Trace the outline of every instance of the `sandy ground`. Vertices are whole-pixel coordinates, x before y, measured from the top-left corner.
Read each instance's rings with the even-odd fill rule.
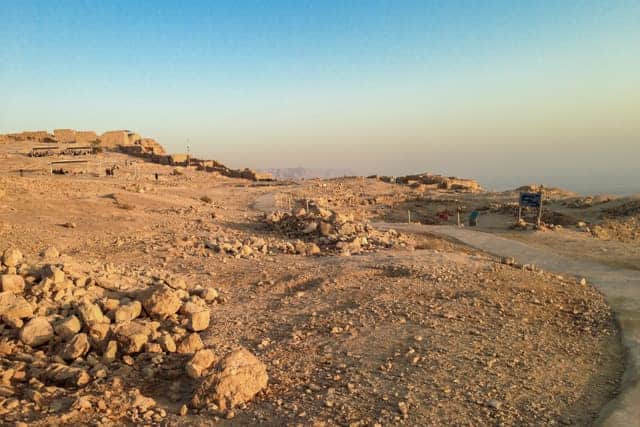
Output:
[[[0,170],[0,250],[16,246],[30,259],[37,259],[40,251],[52,244],[66,257],[113,285],[114,296],[123,286],[142,287],[144,277],[167,274],[184,278],[188,290],[216,287],[221,296],[211,307],[211,326],[199,334],[218,360],[234,348],[245,347],[266,365],[270,384],[250,401],[228,412],[211,407],[178,415],[200,381],[186,376],[182,369],[190,355],[165,357],[174,365],[160,364],[150,378],[147,374],[148,353],[134,354],[130,365],[122,355],[105,367],[106,377],[94,378],[85,388],[42,388],[42,400],[34,401],[31,383],[9,378],[6,392],[0,399],[0,417],[7,425],[19,420],[36,425],[76,424],[86,422],[96,425],[149,424],[184,425],[228,424],[305,425],[589,425],[604,405],[617,394],[623,367],[623,350],[611,310],[599,291],[570,277],[502,264],[498,259],[435,237],[406,233],[406,244],[391,244],[347,256],[324,249],[313,257],[278,250],[291,238],[269,227],[262,218],[265,207],[289,209],[311,198],[359,220],[383,216],[400,218],[407,200],[426,196],[418,191],[373,180],[350,179],[262,185],[191,170],[177,174],[169,167],[130,161],[127,156],[109,153],[92,159],[95,174],[55,176],[33,171],[20,178],[18,170],[47,170],[47,159],[30,159],[15,152],[15,147],[6,147]],[[243,256],[212,250],[209,241],[246,242],[265,239],[268,249]],[[125,399],[133,388],[156,400],[151,413],[142,413]],[[115,177],[102,177],[100,165],[112,162],[122,165]],[[20,364],[14,353],[0,356],[4,372]],[[17,331],[4,324],[1,331],[3,339],[16,341]],[[113,393],[115,376],[124,378],[123,389]],[[36,352],[33,356],[46,363],[52,353]],[[87,367],[88,356],[75,361],[73,366]],[[83,396],[90,404],[76,405]]]

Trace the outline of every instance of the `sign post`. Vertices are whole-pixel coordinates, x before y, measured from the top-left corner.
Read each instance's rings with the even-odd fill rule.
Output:
[[[520,193],[519,201],[518,216],[518,222],[522,221],[522,207],[529,207],[537,209],[537,213],[536,222],[537,226],[541,226],[542,208],[542,200],[543,196],[542,192],[534,193],[522,192],[524,193]]]

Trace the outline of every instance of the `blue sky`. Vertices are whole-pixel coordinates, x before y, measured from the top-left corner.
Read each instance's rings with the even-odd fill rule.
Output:
[[[183,151],[188,140],[193,152],[237,166],[266,167],[296,166],[350,168],[356,172],[397,174],[429,170],[478,178],[495,187],[532,180],[576,186],[587,179],[611,189],[626,181],[640,180],[634,159],[640,156],[640,1],[538,1],[534,2],[446,1],[189,1],[0,1],[0,94],[0,132],[63,127],[98,130],[129,128],[156,139],[172,151]]]

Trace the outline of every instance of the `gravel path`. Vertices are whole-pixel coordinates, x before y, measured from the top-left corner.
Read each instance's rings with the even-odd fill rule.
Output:
[[[640,426],[640,274],[633,270],[615,269],[606,265],[569,258],[549,250],[531,247],[524,243],[504,238],[493,234],[458,228],[453,226],[429,226],[418,224],[376,223],[379,228],[393,228],[400,231],[415,232],[426,232],[452,238],[460,242],[499,256],[514,256],[519,263],[535,264],[547,270],[561,272],[585,278],[604,293],[616,316],[621,328],[623,344],[628,351],[626,367],[621,386],[621,393],[603,409],[596,424],[604,426]]]

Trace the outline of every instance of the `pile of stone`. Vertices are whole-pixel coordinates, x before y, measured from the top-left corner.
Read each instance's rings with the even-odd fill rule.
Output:
[[[412,243],[407,237],[391,230],[385,232],[377,230],[368,223],[355,220],[353,214],[344,214],[322,207],[315,200],[304,200],[299,202],[293,212],[286,212],[278,211],[264,216],[264,220],[271,228],[291,239],[296,239],[291,244],[296,253],[311,255],[327,252],[338,252],[343,255],[348,255],[385,248],[396,247],[411,247]]]
[[[256,258],[264,255],[287,254],[317,255],[321,253],[321,249],[314,242],[306,243],[301,240],[291,241],[287,241],[279,239],[265,239],[253,236],[240,239],[221,236],[205,241],[205,247],[217,253],[223,254],[235,258],[244,258],[242,259]]]
[[[18,249],[4,250],[0,267],[0,371],[2,375],[0,387],[0,414],[12,414],[16,420],[29,418],[63,396],[83,396],[78,391],[93,385],[105,384],[123,377],[126,384],[136,384],[159,376],[178,378],[188,376],[197,388],[190,403],[193,408],[227,410],[250,399],[267,384],[265,365],[245,350],[233,352],[220,360],[214,351],[206,347],[199,334],[210,326],[210,307],[221,300],[214,288],[195,287],[189,290],[184,280],[178,278],[168,279],[150,278],[148,283],[124,292],[104,288],[96,279],[79,272],[76,264],[66,258],[63,263],[56,248],[49,248],[41,254],[43,259],[35,263],[28,263]],[[122,415],[134,422],[158,420],[166,415],[166,411],[156,405],[153,399],[142,396],[147,403],[143,411],[136,405],[131,404]],[[100,404],[86,397],[89,407]],[[184,395],[176,395],[174,400],[184,399]],[[12,411],[20,406],[21,411]]]

